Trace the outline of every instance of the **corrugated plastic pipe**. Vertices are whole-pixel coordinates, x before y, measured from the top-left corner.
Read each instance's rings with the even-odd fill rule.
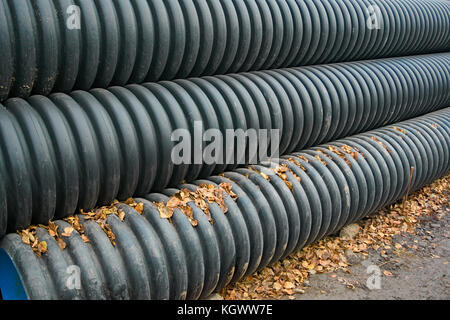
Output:
[[[239,197],[235,201],[225,192],[224,202],[229,210],[225,213],[215,201],[209,202],[209,213],[199,204],[192,202],[188,203],[198,224],[193,228],[187,215],[176,209],[170,221],[160,216],[156,203],[166,203],[169,197],[181,190],[169,189],[135,200],[143,205],[142,215],[136,210],[124,204],[116,204],[124,212],[123,221],[115,214],[108,215],[107,222],[115,235],[115,247],[98,224],[91,220],[79,219],[90,242],[85,242],[76,230],[63,238],[68,247],[62,251],[53,237],[43,227],[36,230],[40,241],[46,241],[49,250],[38,259],[29,245],[25,245],[18,234],[8,234],[0,244],[0,287],[4,298],[57,299],[196,299],[205,296],[284,257],[308,244],[349,224],[401,198],[408,190],[413,191],[446,174],[450,168],[450,107],[430,114],[285,156],[272,162],[267,162],[179,186],[192,191],[203,184],[215,186],[223,182],[231,184],[231,191]],[[66,269],[74,265],[79,269],[80,285],[79,289],[67,287],[68,279],[74,275]],[[71,226],[66,222],[57,220],[60,232]],[[214,223],[208,222],[209,214]]]
[[[75,89],[87,90],[93,87],[103,87],[198,76],[346,61],[446,51],[450,50],[450,3],[446,0],[208,0],[113,0],[91,1],[57,0],[0,0],[0,7],[0,102],[8,97],[28,97],[31,93],[46,95],[52,92],[69,92]]]
[[[0,112],[0,236],[31,224],[46,223],[50,220],[63,218],[74,213],[77,208],[90,209],[97,205],[109,204],[115,199],[123,200],[134,195],[142,195],[187,181],[234,169],[237,165],[215,164],[174,165],[171,156],[172,149],[177,143],[170,138],[175,129],[187,129],[194,138],[194,121],[202,121],[204,130],[215,127],[223,133],[228,129],[279,129],[281,137],[279,152],[283,154],[436,110],[450,105],[450,53],[438,54],[287,69],[199,78],[104,89],[94,89],[89,92],[75,91],[69,95],[58,93],[48,97],[34,96],[26,100],[13,98],[6,101]],[[225,140],[225,148],[233,144]]]

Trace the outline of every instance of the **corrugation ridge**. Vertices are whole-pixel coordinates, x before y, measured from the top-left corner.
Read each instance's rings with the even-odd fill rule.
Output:
[[[7,194],[3,201],[2,212],[8,212],[8,231],[27,226],[32,216],[35,223],[44,223],[53,218],[62,218],[73,213],[76,208],[90,209],[97,205],[108,204],[116,198],[120,200],[177,185],[183,180],[190,181],[235,168],[239,159],[223,164],[201,162],[189,164],[173,164],[172,159],[173,148],[177,143],[170,138],[175,129],[184,129],[194,138],[196,121],[201,121],[204,130],[217,128],[224,134],[226,129],[280,129],[280,154],[284,154],[436,110],[450,105],[449,53],[374,60],[246,73],[135,85],[73,92],[69,95],[56,92],[47,98],[37,95],[27,100],[13,98],[6,101],[1,113],[3,135],[0,156],[4,162],[2,188]],[[223,154],[227,160],[233,152],[225,140]],[[5,230],[5,223],[1,222],[0,230]],[[246,140],[244,149],[251,147]],[[15,136],[18,144],[12,143]]]
[[[121,218],[113,214],[108,216],[107,221],[115,235],[115,245],[95,223],[80,215],[79,220],[91,240],[86,243],[75,229],[70,236],[64,236],[67,247],[63,252],[44,228],[37,228],[37,236],[48,243],[48,251],[39,259],[17,234],[10,234],[1,241],[0,247],[7,252],[20,274],[26,293],[30,299],[126,299],[130,298],[177,299],[196,299],[220,290],[231,281],[237,281],[247,274],[255,272],[310,243],[399,199],[409,190],[416,190],[448,172],[450,165],[450,107],[420,117],[332,142],[233,172],[229,172],[174,189],[165,189],[162,194],[149,194],[143,199],[135,199],[144,206],[138,212],[136,205],[114,204],[126,214]],[[176,209],[171,221],[161,217],[153,201],[166,204],[170,196],[187,188],[192,191],[210,181],[215,189],[218,183],[228,182],[238,198],[233,202],[226,191],[224,196],[231,211],[226,213],[215,204],[208,214],[200,204],[189,202],[198,225],[193,226],[187,215]],[[64,271],[71,265],[79,265],[81,272],[81,289],[71,289],[64,286],[69,275]],[[56,221],[60,233],[71,225],[63,221]],[[114,273],[118,276],[116,287],[112,281]],[[247,234],[237,234],[237,230],[248,230]],[[211,225],[207,217],[211,212],[213,220]],[[247,239],[241,244],[237,239]]]
[[[450,4],[442,0],[391,0],[383,1],[351,0],[328,1],[294,0],[285,1],[271,0],[240,0],[211,2],[186,0],[147,0],[115,2],[107,1],[90,3],[78,0],[42,1],[37,3],[31,0],[4,1],[0,7],[2,40],[1,55],[5,62],[0,70],[0,101],[13,97],[27,97],[31,94],[47,95],[53,92],[68,92],[79,89],[88,90],[94,86],[105,88],[109,86],[182,78],[316,64],[448,51],[450,38],[449,24]],[[378,23],[379,27],[368,28],[367,22]]]

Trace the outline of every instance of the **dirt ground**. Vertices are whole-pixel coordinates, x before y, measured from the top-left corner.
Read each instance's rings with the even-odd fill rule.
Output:
[[[410,250],[406,249],[400,252],[395,250],[388,252],[383,256],[378,252],[371,250],[365,260],[355,255],[352,260],[352,266],[348,268],[351,273],[340,271],[332,273],[316,274],[312,275],[304,282],[305,293],[293,296],[298,300],[315,299],[417,299],[423,300],[450,299],[450,215],[444,214],[440,222],[435,216],[423,217],[416,230],[416,235],[408,234],[398,235],[394,238],[394,242],[402,244],[402,248],[415,248]],[[377,273],[380,274],[378,285],[376,281]],[[288,299],[287,295],[282,299]]]

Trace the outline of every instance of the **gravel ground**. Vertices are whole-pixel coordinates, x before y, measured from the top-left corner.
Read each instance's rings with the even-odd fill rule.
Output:
[[[450,217],[447,213],[440,221],[426,216],[417,228],[415,235],[399,235],[394,237],[394,242],[398,242],[409,249],[399,252],[391,251],[383,256],[378,252],[371,250],[365,260],[356,258],[353,265],[349,269],[351,274],[341,271],[332,273],[311,275],[304,285],[309,286],[303,294],[297,294],[293,297],[299,300],[312,299],[421,299],[450,299]],[[380,271],[380,284],[378,289],[375,278],[377,273],[376,268],[369,266],[377,266]],[[410,248],[417,246],[416,250]]]

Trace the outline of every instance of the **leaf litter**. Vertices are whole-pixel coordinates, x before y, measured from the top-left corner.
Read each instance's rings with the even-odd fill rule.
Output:
[[[158,209],[161,218],[167,219],[171,219],[176,209],[180,210],[188,219],[193,227],[197,226],[198,222],[194,217],[193,208],[188,204],[193,202],[195,206],[202,210],[207,217],[210,224],[214,224],[209,207],[211,203],[217,203],[224,213],[227,213],[228,209],[224,201],[223,194],[225,191],[235,202],[237,199],[237,195],[232,190],[230,183],[222,183],[217,187],[211,184],[200,184],[194,192],[187,189],[182,189],[170,197],[166,203],[160,202],[153,202]]]
[[[291,296],[298,293],[303,293],[305,289],[303,282],[312,274],[330,272],[341,270],[350,273],[349,264],[344,253],[347,249],[366,257],[371,249],[384,253],[393,247],[397,250],[406,250],[399,244],[393,244],[392,240],[395,235],[406,233],[414,233],[415,226],[419,223],[420,217],[430,215],[444,206],[449,206],[450,174],[412,194],[409,198],[391,205],[368,217],[358,222],[361,229],[355,239],[345,239],[335,236],[330,236],[320,240],[304,248],[285,259],[274,264],[222,290],[222,294],[225,299],[272,299],[287,295]],[[66,244],[63,238],[68,237],[76,230],[85,243],[90,241],[84,233],[84,228],[79,219],[80,215],[87,220],[91,220],[99,224],[114,246],[115,236],[106,220],[109,215],[114,214],[123,222],[125,217],[124,211],[117,208],[118,200],[109,205],[87,212],[80,210],[81,214],[63,219],[72,226],[67,227],[61,232],[56,224],[50,221],[47,226],[43,225],[32,226],[17,232],[21,238],[23,243],[30,246],[35,254],[40,257],[49,250],[46,241],[39,241],[36,231],[38,227],[47,230],[50,236],[56,240],[61,250],[66,249]],[[174,209],[185,209],[189,219],[190,210],[186,210],[186,204],[193,201],[206,215],[210,215],[209,205],[205,200],[218,203],[225,214],[227,209],[223,201],[223,192],[227,192],[235,202],[237,197],[231,189],[231,185],[223,182],[217,189],[212,185],[203,184],[194,192],[183,189],[172,196],[162,210],[158,207],[161,218],[170,219]],[[137,203],[130,197],[124,203],[135,209],[139,214],[143,214],[143,203]],[[273,169],[279,176],[285,174],[286,169],[282,166]],[[348,154],[354,154],[355,150],[350,149],[344,150]],[[349,288],[355,286],[342,280]],[[411,249],[417,250],[417,246],[412,246]],[[450,211],[447,207],[445,213]]]
[[[444,214],[449,214],[450,198],[449,194],[450,186],[450,175],[447,175],[400,201],[388,206],[358,222],[360,230],[354,239],[345,239],[338,236],[329,236],[303,248],[285,259],[274,264],[229,286],[221,291],[221,295],[227,300],[276,299],[287,295],[291,299],[295,299],[294,295],[304,293],[306,289],[304,283],[311,274],[322,273],[330,273],[339,270],[350,273],[349,267],[351,264],[344,253],[349,250],[365,259],[369,254],[369,250],[374,250],[386,254],[386,250],[393,250],[398,254],[407,249],[399,243],[393,243],[394,236],[405,234],[414,234],[416,226],[420,223],[421,218],[433,215],[444,207]],[[357,284],[340,277],[336,279],[350,289],[354,289]],[[393,275],[388,271],[384,269],[383,274],[389,277]],[[409,250],[418,250],[417,246],[411,245]],[[331,278],[337,278],[336,274],[331,274]]]
[[[71,216],[64,219],[70,226],[60,230],[59,226],[51,221],[46,225],[30,226],[29,228],[17,231],[23,243],[30,246],[35,254],[40,258],[49,250],[46,241],[39,241],[37,234],[37,229],[41,228],[46,230],[50,236],[54,238],[61,250],[65,250],[67,246],[65,239],[68,238],[76,231],[83,241],[87,244],[90,240],[85,233],[85,229],[79,218],[85,221],[92,221],[99,225],[110,241],[113,246],[116,246],[116,237],[110,226],[106,221],[111,214],[117,216],[121,222],[124,222],[126,215],[124,211],[117,206],[121,203],[127,205],[142,215],[144,210],[144,203],[137,203],[133,198],[129,198],[123,202],[115,200],[109,206],[105,206],[89,211],[80,210],[78,215]],[[209,203],[216,202],[225,214],[228,210],[224,201],[224,192],[228,194],[235,202],[238,198],[229,183],[221,183],[218,187],[206,184],[202,184],[193,192],[183,189],[169,198],[166,204],[162,203],[155,203],[162,219],[170,219],[173,214],[173,210],[180,209],[188,218],[194,227],[199,223],[193,217],[193,209],[187,204],[193,202],[207,216],[210,223],[213,224],[209,207]]]

